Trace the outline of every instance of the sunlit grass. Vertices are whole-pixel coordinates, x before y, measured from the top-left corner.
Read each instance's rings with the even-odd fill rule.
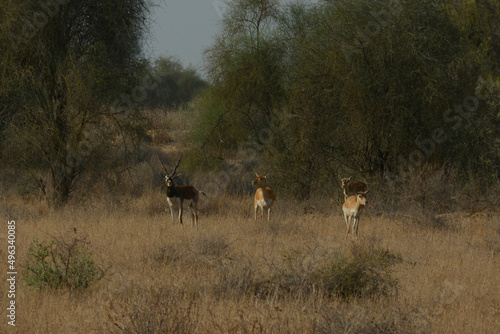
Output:
[[[404,219],[370,214],[369,209],[360,221],[360,241],[345,241],[345,227],[340,212],[334,207],[330,213],[304,214],[303,207],[284,201],[278,202],[271,223],[253,221],[251,200],[240,197],[225,199],[227,208],[218,212],[211,206],[201,213],[199,229],[172,223],[168,210],[157,209],[159,194],[147,193],[140,199],[129,199],[134,208],[119,206],[109,209],[106,205],[74,206],[57,211],[41,210],[27,205],[19,211],[40,213],[23,215],[17,221],[18,264],[26,263],[28,249],[33,239],[48,240],[76,229],[76,235],[87,236],[96,263],[111,263],[112,267],[106,277],[83,291],[32,289],[18,279],[17,304],[17,331],[22,332],[53,333],[58,332],[167,332],[190,333],[225,332],[391,332],[473,332],[494,333],[499,326],[498,307],[500,278],[500,231],[498,215],[488,214],[471,216],[460,214],[451,216],[452,229],[433,228],[426,225],[407,224]],[[367,277],[371,280],[368,287],[378,287],[348,296],[338,289],[347,274],[347,282],[357,284]]]

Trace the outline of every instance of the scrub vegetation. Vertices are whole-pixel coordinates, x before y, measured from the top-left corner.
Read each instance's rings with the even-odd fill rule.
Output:
[[[146,60],[143,48],[154,1],[25,1],[0,2],[0,42],[0,72],[0,215],[4,221],[15,221],[17,278],[16,285],[16,327],[0,324],[0,332],[50,333],[496,333],[500,325],[500,215],[498,211],[500,184],[500,4],[496,1],[325,0],[312,3],[263,0],[229,1],[218,34],[206,52],[206,79],[171,56]],[[171,222],[161,162],[170,170],[181,157],[175,185],[191,185],[208,194],[199,199],[199,227]],[[341,178],[366,180],[369,191],[357,240],[345,239]],[[267,174],[266,181],[276,195],[269,221],[254,220],[254,174]],[[0,258],[8,259],[7,247],[0,247]],[[7,233],[0,233],[0,245],[7,245]],[[0,291],[8,291],[7,280],[0,281]]]

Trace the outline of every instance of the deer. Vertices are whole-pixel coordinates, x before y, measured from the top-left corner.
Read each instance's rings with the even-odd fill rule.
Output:
[[[261,210],[261,222],[264,218],[264,210],[267,210],[267,219],[269,223],[270,217],[271,208],[275,201],[276,197],[273,191],[270,187],[267,187],[267,180],[268,172],[264,175],[260,175],[255,172],[256,178],[252,181],[252,185],[255,186],[255,184],[258,188],[255,193],[254,200],[255,221],[257,221],[257,212],[259,207]]]
[[[191,214],[192,221],[191,222],[191,227],[195,226],[198,227],[198,211],[197,206],[201,192],[205,196],[207,195],[202,191],[197,190],[194,186],[188,185],[176,186],[174,182],[175,177],[176,178],[180,176],[175,174],[182,158],[182,154],[172,172],[169,174],[167,169],[159,157],[157,156],[165,172],[164,176],[167,188],[167,199],[170,209],[173,224],[175,224],[175,215],[174,210],[179,209],[179,220],[181,225],[184,223],[182,218],[184,207],[187,206]]]
[[[344,198],[346,201],[348,197],[356,194],[356,192],[366,192],[368,191],[368,187],[366,182],[364,181],[356,180],[352,180],[353,176],[350,176],[352,177],[342,179],[342,186],[344,194]]]
[[[369,191],[369,190],[363,192],[355,192],[355,194],[348,197],[345,201],[343,205],[343,213],[347,228],[346,240],[347,239],[351,230],[351,224],[352,226],[352,230],[355,235],[356,239],[358,239],[358,228],[360,216],[364,208],[368,203],[366,195]]]

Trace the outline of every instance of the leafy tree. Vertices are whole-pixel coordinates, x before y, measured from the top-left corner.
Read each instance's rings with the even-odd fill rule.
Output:
[[[499,33],[500,25],[499,15],[500,11],[500,3],[493,1],[479,1],[465,2],[456,5],[446,4],[446,10],[454,24],[460,32],[460,41],[463,56],[455,61],[452,68],[453,78],[461,83],[465,89],[463,93],[457,96],[445,112],[449,119],[447,135],[448,139],[445,144],[446,161],[459,169],[467,176],[474,181],[482,178],[489,183],[493,180],[499,178],[500,152],[500,77],[500,37]]]
[[[135,131],[135,113],[124,106],[123,99],[132,97],[140,91],[141,83],[137,75],[144,67],[142,44],[147,28],[147,18],[152,5],[150,0],[129,1],[125,0],[64,0],[43,2],[29,0],[20,2],[12,1],[2,2],[0,16],[2,45],[9,46],[1,49],[2,89],[0,97],[0,108],[2,112],[2,135],[9,138],[10,157],[18,161],[27,169],[47,169],[51,172],[48,182],[50,193],[49,200],[55,207],[64,204],[68,199],[78,177],[86,167],[86,162],[97,152],[96,143],[113,140],[123,144],[128,130]]]
[[[330,184],[341,175],[356,174],[375,180],[421,164],[449,165],[476,176],[498,177],[499,151],[498,88],[499,41],[497,36],[500,8],[494,1],[424,1],[358,0],[323,1],[313,5],[289,4],[267,1],[240,0],[233,4],[224,20],[220,35],[207,53],[209,76],[213,85],[198,103],[200,126],[193,136],[203,143],[204,151],[222,158],[235,155],[234,151],[257,143],[259,155],[273,175],[279,188],[302,198],[329,188],[324,184]],[[257,132],[261,129],[270,129],[271,135],[264,143]]]
[[[206,51],[207,71],[212,84],[204,98],[211,106],[209,110],[201,110],[202,118],[211,119],[212,123],[207,124],[195,130],[198,137],[206,139],[215,143],[224,143],[225,148],[233,149],[250,137],[259,141],[258,131],[264,127],[268,127],[274,116],[274,112],[283,98],[280,62],[282,50],[274,35],[274,30],[278,13],[278,2],[270,0],[239,0],[231,2],[223,20],[221,32],[216,38],[213,46]],[[204,152],[209,156],[213,156],[215,152],[209,150],[205,147]],[[218,114],[218,117],[205,117],[205,112]]]

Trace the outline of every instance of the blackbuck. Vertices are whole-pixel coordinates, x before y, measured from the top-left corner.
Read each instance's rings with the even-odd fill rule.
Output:
[[[275,201],[275,195],[273,191],[270,187],[267,187],[267,180],[268,172],[264,175],[259,175],[255,173],[257,178],[252,181],[252,185],[257,186],[258,188],[255,193],[254,202],[255,220],[257,220],[257,212],[259,207],[261,210],[261,220],[265,219],[264,218],[264,210],[267,210],[267,217],[268,223],[270,220],[270,214],[271,208]]]
[[[352,175],[351,177],[342,179],[342,186],[344,194],[345,200],[349,197],[361,192],[366,192],[368,191],[368,187],[366,182],[364,181],[356,180],[352,180]]]
[[[347,228],[346,238],[348,238],[352,225],[352,230],[357,240],[358,236],[358,228],[360,216],[365,206],[369,203],[365,195],[369,192],[368,190],[365,192],[357,192],[353,195],[348,197],[345,201],[343,205],[343,213]]]
[[[184,207],[188,208],[191,214],[192,221],[191,226],[198,226],[198,213],[197,204],[199,200],[200,193],[206,196],[205,192],[199,191],[194,187],[189,185],[176,186],[173,179],[177,178],[176,171],[182,158],[179,159],[172,172],[168,174],[168,171],[158,156],[157,157],[165,172],[164,176],[167,188],[167,199],[170,209],[173,223],[175,223],[175,214],[174,210],[179,210],[179,220],[182,225],[183,221],[182,218]]]

